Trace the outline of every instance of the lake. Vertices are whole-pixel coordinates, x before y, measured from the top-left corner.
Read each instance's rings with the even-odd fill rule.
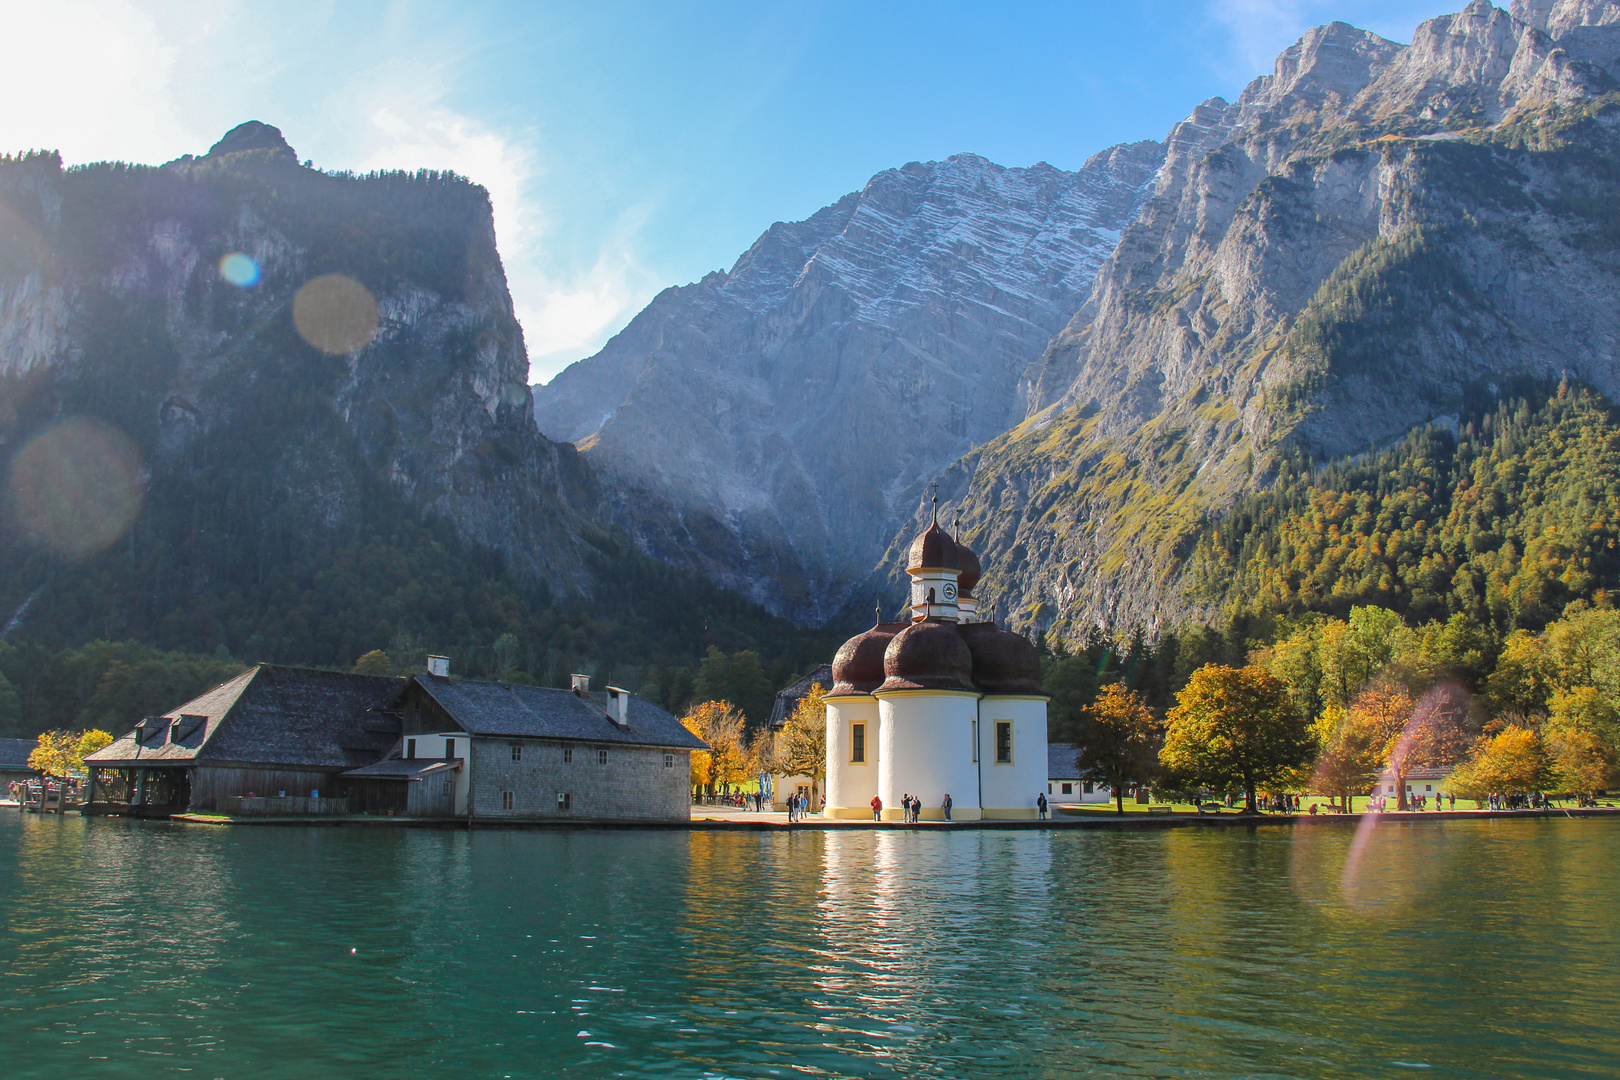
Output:
[[[1281,826],[1130,831],[883,832],[483,831],[206,826],[18,814],[1,812],[0,1046],[7,1075],[263,1077],[1073,1077],[1613,1077],[1620,1074],[1620,822],[1554,819]]]

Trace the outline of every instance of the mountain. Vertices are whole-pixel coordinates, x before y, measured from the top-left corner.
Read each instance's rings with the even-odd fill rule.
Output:
[[[151,167],[104,163],[66,169],[51,152],[0,159],[0,558],[0,633],[61,647],[98,637],[263,660],[347,664],[370,649],[446,651],[480,670],[515,668],[542,674],[615,656],[640,664],[698,659],[706,642],[737,648],[763,637],[791,640],[792,629],[744,603],[649,561],[599,523],[597,482],[572,447],[548,441],[534,427],[522,332],[513,315],[485,190],[448,173],[331,174],[303,166],[276,128],[252,122],[232,130],[206,154]]]
[[[1422,24],[1405,47],[1338,22],[1309,32],[1233,103],[1211,99],[1172,131],[1155,192],[1099,274],[1091,296],[1026,373],[1020,386],[1030,406],[1022,422],[955,464],[940,478],[987,570],[980,591],[1023,627],[1078,640],[1090,625],[1155,628],[1210,612],[1210,600],[1188,593],[1188,556],[1241,497],[1272,486],[1283,462],[1326,463],[1366,452],[1432,422],[1453,424],[1463,402],[1523,382],[1573,381],[1619,399],[1620,242],[1620,4],[1605,0],[1518,3],[1511,14],[1483,2]]]
[[[810,622],[826,620],[882,555],[896,526],[920,501],[930,478],[979,443],[995,438],[1020,419],[1027,408],[1020,375],[1088,294],[1096,271],[1149,193],[1165,151],[1159,143],[1142,142],[1101,152],[1075,173],[1047,165],[1007,169],[970,154],[888,170],[803,222],[774,224],[732,267],[688,286],[666,289],[600,352],[534,389],[536,421],[548,438],[576,445],[601,478],[611,519],[656,557],[695,568],[779,612]]]

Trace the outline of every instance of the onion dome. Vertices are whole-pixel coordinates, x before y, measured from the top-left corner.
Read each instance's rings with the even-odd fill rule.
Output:
[[[837,652],[832,665],[833,686],[827,692],[827,696],[869,695],[884,679],[884,656],[891,639],[909,624],[879,622],[872,628],[846,641]]]
[[[959,556],[958,547],[936,520],[912,542],[906,569],[908,573],[923,569],[945,569],[954,570],[959,568]]]
[[[971,655],[973,680],[986,695],[1042,695],[1039,657],[1035,646],[1020,635],[998,627],[992,622],[959,624],[957,629]]]
[[[982,573],[978,556],[972,550],[958,542],[956,545],[960,570],[958,581],[958,595],[962,598],[972,598],[972,590],[981,578]]]
[[[925,619],[914,622],[893,637],[884,655],[883,668],[886,678],[877,691],[920,690],[974,690],[971,679],[972,655],[959,633],[955,622],[937,619]]]

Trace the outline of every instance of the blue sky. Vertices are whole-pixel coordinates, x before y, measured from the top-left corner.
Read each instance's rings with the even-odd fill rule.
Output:
[[[0,151],[55,147],[69,163],[109,159],[158,162],[205,148],[235,123],[254,118],[279,126],[300,155],[325,168],[451,167],[491,189],[499,238],[538,382],[596,349],[660,289],[729,265],[771,222],[805,217],[885,168],[970,150],[1009,166],[1044,161],[1070,169],[1115,142],[1158,137],[1207,96],[1233,96],[1307,27],[1339,18],[1404,42],[1420,20],[1462,7],[1462,0],[1129,0],[1040,3],[794,2],[576,2],[280,0],[270,4],[223,0],[0,0],[0,31],[11,46],[0,79]]]

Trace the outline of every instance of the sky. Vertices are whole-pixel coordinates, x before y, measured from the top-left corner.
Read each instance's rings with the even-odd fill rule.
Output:
[[[1234,96],[1307,28],[1338,19],[1405,43],[1419,21],[1463,7],[1463,0],[1111,0],[889,3],[882,0],[575,0],[275,0],[0,0],[0,37],[10,45],[0,72],[0,152],[55,148],[69,165],[102,160],[156,163],[205,150],[228,129],[250,118],[278,126],[300,156],[326,169],[449,168],[487,187],[494,207],[498,240],[537,383],[596,351],[660,290],[730,266],[773,221],[802,219],[888,168],[968,151],[1012,167],[1043,161],[1070,170],[1113,143],[1160,137],[1203,99]]]

